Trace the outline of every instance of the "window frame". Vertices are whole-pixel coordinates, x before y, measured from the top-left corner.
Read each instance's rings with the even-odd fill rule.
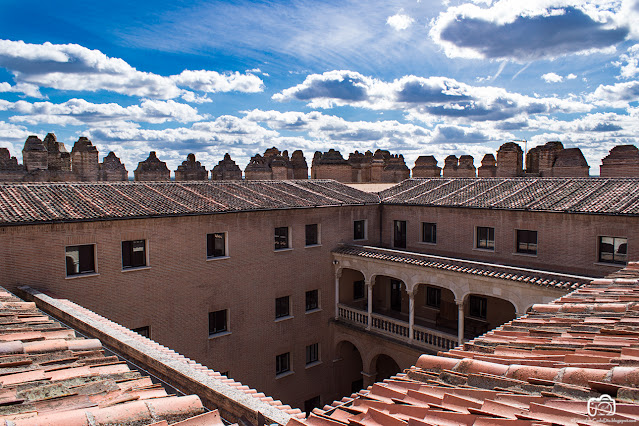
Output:
[[[80,244],[65,246],[65,278],[73,278],[77,277],[95,275],[98,273],[97,268],[97,249],[95,243],[91,243],[87,244]],[[68,256],[69,250],[73,248],[78,248],[78,261],[77,266],[74,261],[74,268],[76,265],[79,271],[70,274],[68,268],[69,265],[67,259],[74,259],[70,256]],[[85,248],[90,247],[92,268],[92,270],[81,271],[79,266],[83,264],[83,251],[81,248]]]
[[[475,318],[485,320],[487,319],[487,303],[488,299],[486,297],[477,295],[469,295],[469,316]]]
[[[364,241],[368,239],[367,228],[367,219],[359,219],[353,221],[353,241]],[[360,235],[357,231],[358,229],[356,224],[361,222],[362,226],[361,233],[361,238],[358,238]]]
[[[291,243],[291,231],[290,227],[286,226],[279,227],[274,227],[274,251],[280,251],[287,250],[292,248]],[[286,230],[285,235],[278,235],[278,229],[281,233],[281,230]],[[285,242],[285,246],[281,245]]]
[[[317,342],[306,346],[306,361],[305,365],[308,366],[314,365],[320,362],[320,351],[319,342]]]
[[[407,220],[393,220],[393,248],[406,249],[407,245]]]
[[[141,335],[145,337],[150,339],[151,334],[150,331],[150,326],[142,326],[144,327],[140,327],[131,329],[132,331]]]
[[[421,243],[432,244],[437,244],[437,223],[431,222],[421,222],[422,227],[421,228]],[[430,234],[431,238],[431,240],[430,241],[426,240],[426,230],[427,226],[430,226],[431,230]]]
[[[229,332],[229,322],[228,309],[221,309],[223,310],[211,311],[208,313],[209,325],[209,337],[216,336]],[[223,328],[212,328],[212,323],[216,324],[218,319],[218,315],[223,318]]]
[[[536,256],[538,253],[538,231],[533,230],[515,229],[515,248],[516,253]],[[522,241],[522,237],[531,235],[534,234],[534,243],[527,241]],[[522,249],[522,243],[525,246]],[[529,247],[534,246],[534,249]]]
[[[212,233],[206,233],[206,260],[216,259],[229,258],[228,247],[228,243],[227,232],[216,232]],[[215,255],[215,248],[211,249],[211,240],[215,238],[216,235],[223,235],[223,254]]]
[[[475,230],[475,248],[477,249],[489,251],[495,251],[495,228],[486,226],[477,226]],[[486,239],[481,238],[480,232],[487,231]],[[490,238],[492,233],[492,239]],[[485,243],[481,242],[485,241]]]
[[[287,373],[291,372],[290,352],[286,352],[276,356],[276,367],[275,372],[276,376],[280,376]]]
[[[437,309],[441,309],[441,288],[433,286],[426,286],[426,298],[425,305],[430,308]],[[433,302],[432,297],[436,298]]]
[[[306,224],[305,227],[305,247],[310,247],[317,246],[321,245],[321,235],[320,231],[321,229],[320,224],[316,223],[312,224]],[[313,229],[308,227],[315,227],[315,237],[314,242],[309,242],[309,229]]]
[[[599,263],[603,263],[613,265],[626,265],[628,257],[628,237],[613,237],[601,235],[597,237],[597,258]],[[603,251],[602,248],[604,238],[612,239],[612,244],[613,252],[606,251],[611,255],[611,259],[604,259],[602,256]],[[619,244],[619,248],[625,244],[625,253],[617,253],[614,247],[617,247],[616,240],[622,240],[626,242]],[[615,260],[615,256],[623,256],[625,260]]]
[[[283,296],[275,298],[275,321],[280,320],[291,317],[291,303],[289,294],[288,296]],[[285,314],[282,310],[280,313],[280,308],[283,308],[284,304],[283,303],[284,300],[286,300],[286,309]]]
[[[320,300],[319,289],[312,289],[314,290],[309,290],[305,292],[305,312],[312,312],[317,310],[320,309]],[[314,306],[310,305],[309,304],[309,295],[312,295],[313,293],[315,294],[314,298],[315,298],[314,302],[315,302]]]
[[[138,269],[145,268],[149,267],[148,254],[149,253],[147,239],[139,239],[135,240],[127,240],[121,241],[122,268],[122,270],[133,270]],[[141,242],[139,241],[143,242],[143,256],[142,254],[143,264],[133,264],[133,255],[135,252],[134,242],[135,243]],[[131,264],[125,265],[125,243],[130,243],[129,258]]]

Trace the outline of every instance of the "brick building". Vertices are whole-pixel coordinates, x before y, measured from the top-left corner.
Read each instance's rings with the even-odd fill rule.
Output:
[[[0,268],[3,272],[2,285],[11,290],[25,284],[67,298],[131,329],[146,330],[152,339],[260,391],[305,410],[358,390],[414,364],[420,354],[446,350],[526,313],[536,303],[547,303],[616,270],[639,256],[635,232],[639,211],[638,179],[502,178],[435,178],[409,180],[379,193],[366,193],[330,180],[272,181],[0,184]]]

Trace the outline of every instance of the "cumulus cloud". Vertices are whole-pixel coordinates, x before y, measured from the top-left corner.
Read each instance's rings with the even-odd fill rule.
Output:
[[[619,78],[629,79],[639,74],[639,44],[635,44],[628,49],[626,54],[621,54],[618,61],[613,62],[614,65],[620,67],[620,74]]]
[[[0,100],[0,109],[17,113],[9,119],[14,122],[22,122],[30,124],[38,124],[42,123],[64,125],[75,125],[105,123],[128,121],[153,123],[157,124],[169,121],[188,122],[199,121],[204,119],[208,116],[199,114],[197,110],[191,106],[173,101],[144,100],[138,105],[124,107],[115,103],[95,104],[82,99],[74,99],[62,103],[40,102],[31,103],[24,101],[11,102]]]
[[[264,87],[260,78],[252,74],[242,74],[236,73],[222,74],[212,71],[191,71],[187,70],[176,76],[164,76],[137,70],[122,59],[109,57],[97,50],[92,50],[76,44],[32,44],[21,41],[0,40],[0,66],[11,71],[18,86],[28,84],[34,87],[45,87],[61,90],[93,92],[103,90],[122,94],[148,98],[165,99],[173,99],[189,93],[183,87],[208,93],[233,91],[248,92],[260,91]]]
[[[603,106],[610,106],[620,108],[626,107],[631,102],[639,100],[639,81],[634,81],[619,83],[612,85],[599,85],[593,94],[589,95],[590,100]]]
[[[388,17],[386,23],[392,27],[397,31],[405,30],[411,26],[414,21],[414,19],[408,15],[404,13],[402,8],[397,14]]]
[[[13,86],[6,82],[0,82],[0,92],[11,93],[21,93],[27,96],[37,98],[42,98],[44,97],[39,90],[38,86],[26,83],[19,83]]]
[[[553,72],[552,72],[542,75],[541,77],[545,82],[550,83],[558,83],[563,81],[563,77]]]
[[[620,3],[604,1],[585,3],[579,0],[533,0],[524,2],[517,0],[500,0],[487,7],[481,7],[475,4],[468,3],[452,7],[441,13],[432,23],[430,36],[434,42],[442,48],[447,56],[453,57],[493,59],[504,59],[524,62],[541,59],[552,59],[568,54],[579,53],[583,54],[609,50],[622,41],[630,34],[630,25],[622,20]]]
[[[389,110],[393,109],[406,111],[423,121],[431,117],[438,117],[473,121],[502,120],[520,115],[535,114],[545,114],[557,112],[587,112],[593,107],[576,101],[554,98],[536,98],[509,92],[503,88],[487,86],[471,86],[446,77],[429,77],[405,76],[388,83],[353,71],[331,71],[323,74],[314,74],[307,76],[304,82],[274,95],[273,99],[280,101],[298,100],[307,102],[310,107],[328,108],[347,105],[377,110]]]

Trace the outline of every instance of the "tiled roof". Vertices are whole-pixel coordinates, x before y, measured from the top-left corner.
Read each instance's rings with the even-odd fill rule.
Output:
[[[511,209],[578,213],[601,214],[639,215],[639,178],[592,178],[434,178],[410,179],[379,193],[382,203],[389,204],[496,209]]]
[[[139,217],[184,215],[272,209],[283,209],[371,203],[379,204],[379,197],[375,194],[366,193],[332,180],[291,180],[285,181],[162,182],[57,183],[22,183],[0,184],[0,224],[11,224],[134,218]]]
[[[591,281],[593,278],[570,275],[544,271],[467,260],[388,249],[367,246],[349,245],[343,244],[334,249],[333,253],[371,259],[380,260],[428,268],[438,269],[513,281],[524,282],[528,284],[567,290],[574,290]]]
[[[216,394],[226,399],[224,406],[228,408],[231,404],[230,399],[239,402],[244,407],[260,413],[267,418],[283,424],[291,417],[305,418],[305,414],[299,408],[294,408],[211,369],[135,332],[66,299],[58,299],[27,286],[19,289],[29,295],[41,306],[53,311],[62,318],[69,317],[79,329],[87,329],[100,336],[106,342],[114,341],[121,347],[121,342],[125,342],[126,356],[134,361],[142,360],[148,368],[161,371],[170,377],[167,381],[172,384],[171,379],[176,382],[189,384],[193,388],[201,389],[207,395]]]
[[[170,396],[161,385],[152,383],[151,378],[130,369],[128,365],[114,356],[105,356],[101,341],[76,336],[75,332],[63,326],[38,310],[34,303],[23,301],[0,288],[0,425],[15,426],[38,425],[99,425],[114,424],[129,425],[166,424],[183,425],[182,421],[196,421],[203,425],[223,426],[218,412],[207,412],[198,396]]]
[[[639,270],[639,263],[631,263],[627,268],[604,279],[599,279],[551,303],[534,305],[531,312],[457,348],[437,355],[422,355],[414,366],[395,376],[314,412],[304,423],[312,426],[367,425],[417,426],[426,425],[571,425],[639,424]],[[302,422],[293,419],[288,426],[296,426]]]

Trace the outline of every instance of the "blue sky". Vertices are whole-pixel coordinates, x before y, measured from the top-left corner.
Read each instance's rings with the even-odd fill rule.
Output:
[[[441,166],[446,155],[472,154],[478,167],[483,156],[508,141],[528,139],[528,148],[558,139],[567,147],[580,147],[596,175],[602,159],[615,144],[637,144],[639,131],[639,0],[581,1],[570,0],[364,1],[223,1],[115,0],[107,2],[4,0],[0,4],[0,145],[19,158],[27,135],[54,132],[70,149],[79,136],[88,136],[99,149],[101,157],[114,150],[131,173],[152,149],[174,170],[191,151],[210,170],[228,151],[243,170],[251,156],[273,146],[283,150],[303,149],[310,166],[314,151],[337,148],[344,153],[380,148],[403,154],[410,168],[419,155],[435,155]]]

